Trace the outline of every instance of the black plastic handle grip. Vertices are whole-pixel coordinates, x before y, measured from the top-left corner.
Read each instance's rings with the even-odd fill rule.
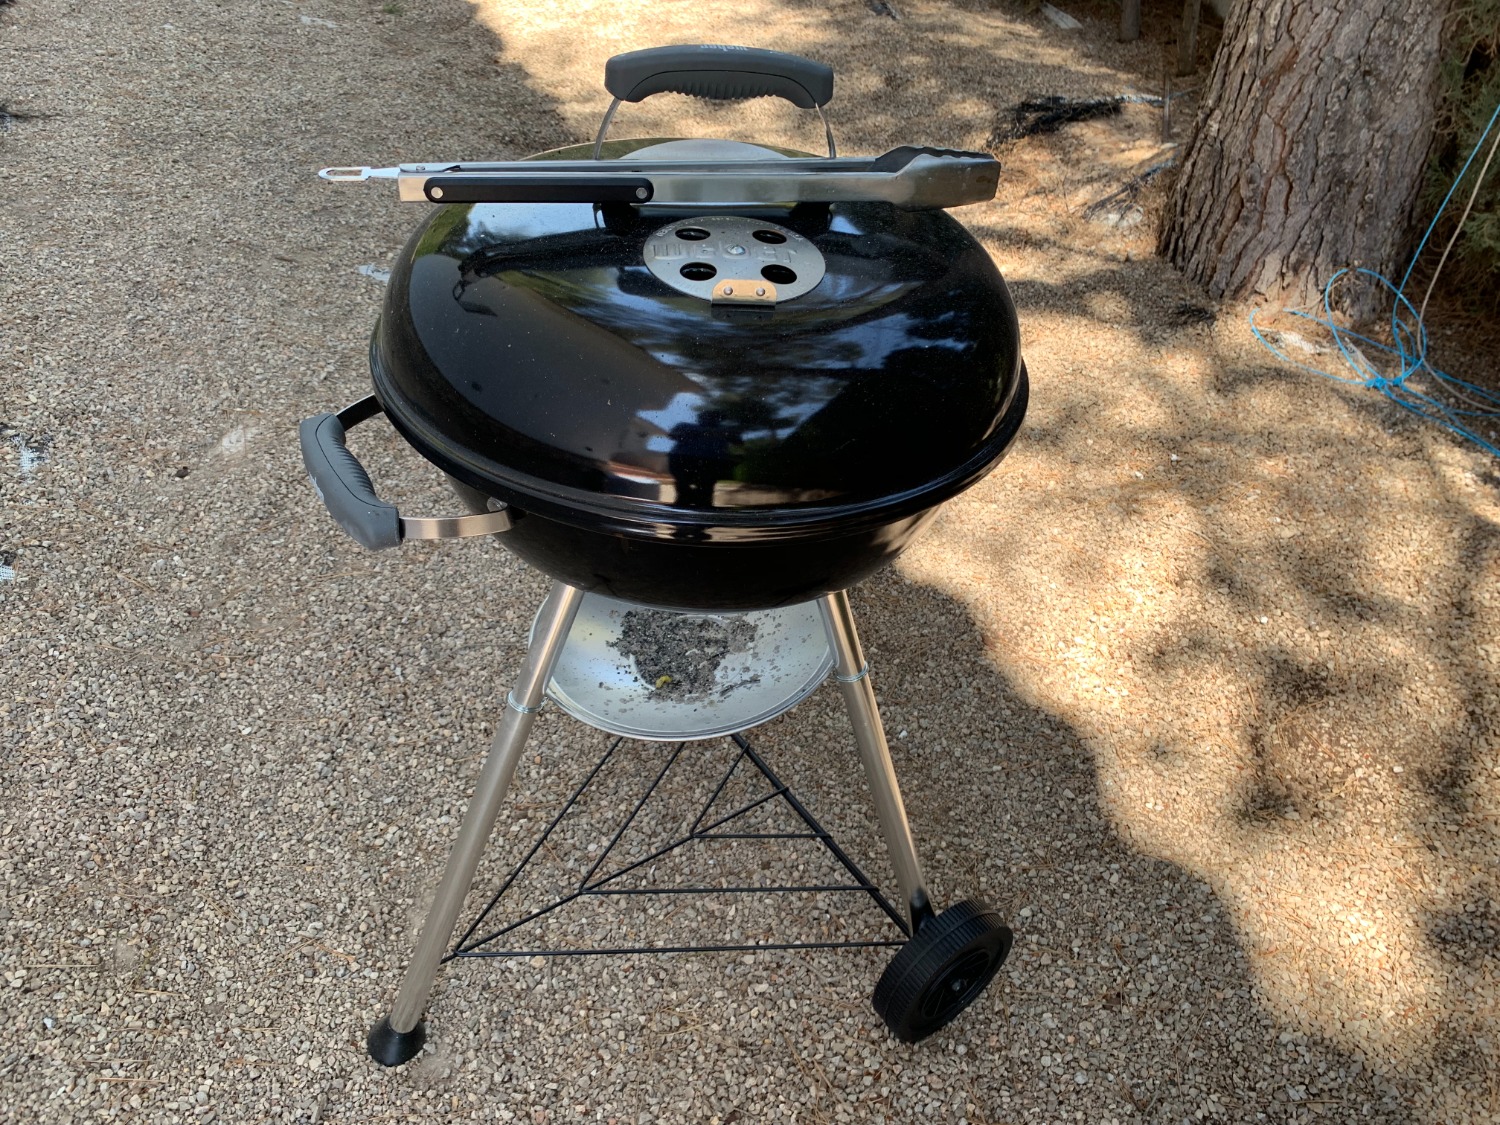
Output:
[[[672,92],[716,100],[738,100],[769,96],[781,97],[804,109],[824,106],[833,98],[833,72],[830,66],[796,55],[762,49],[719,45],[677,45],[634,51],[609,58],[604,72],[607,92],[622,101],[636,103],[657,92]]]
[[[495,174],[464,173],[429,177],[422,186],[429,201],[447,204],[474,203],[558,203],[579,202],[594,203],[621,202],[635,204],[649,202],[655,190],[649,178],[634,176]]]
[[[366,470],[346,447],[346,428],[382,412],[378,400],[372,395],[337,414],[325,413],[306,419],[300,424],[299,437],[304,463],[314,488],[330,513],[342,528],[364,547],[374,550],[398,546],[402,540],[401,521],[395,506],[378,498]]]

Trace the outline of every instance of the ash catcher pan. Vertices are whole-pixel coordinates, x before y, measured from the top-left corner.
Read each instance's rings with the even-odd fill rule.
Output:
[[[816,602],[742,613],[707,613],[653,608],[596,594],[585,595],[548,688],[548,696],[569,714],[591,725],[623,736],[664,741],[711,738],[755,727],[796,705],[817,687],[833,668],[833,658]]]

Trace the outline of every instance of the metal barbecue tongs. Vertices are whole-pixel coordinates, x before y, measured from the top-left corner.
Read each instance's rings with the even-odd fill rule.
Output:
[[[996,194],[1000,165],[991,154],[905,145],[877,157],[839,158],[823,107],[832,99],[833,71],[827,65],[782,52],[716,45],[685,45],[641,50],[613,57],[606,65],[605,87],[614,97],[595,140],[592,160],[425,163],[382,168],[337,167],[321,170],[320,177],[334,183],[394,178],[402,201],[449,204],[472,203],[781,204],[877,201],[912,210],[940,209],[987,201]],[[716,100],[736,100],[773,95],[819,112],[827,134],[829,157],[728,160],[599,160],[604,136],[621,101],[636,102],[658,92],[674,92]]]

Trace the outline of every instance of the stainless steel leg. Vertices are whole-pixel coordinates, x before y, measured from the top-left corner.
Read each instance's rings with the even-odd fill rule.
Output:
[[[386,1065],[397,1065],[415,1055],[422,1045],[421,1020],[435,976],[513,775],[558,657],[563,647],[583,595],[581,591],[560,582],[555,583],[540,612],[529,652],[487,756],[438,889],[390,1015],[371,1031],[368,1042],[371,1055]]]
[[[884,732],[868,668],[860,644],[847,592],[841,591],[820,598],[820,608],[836,662],[835,672],[847,709],[881,828],[907,908],[913,934],[933,914]]]

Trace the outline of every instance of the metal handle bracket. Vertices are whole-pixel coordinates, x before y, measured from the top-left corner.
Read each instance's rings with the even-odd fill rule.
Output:
[[[502,506],[490,512],[450,517],[401,517],[402,539],[431,539],[435,540],[463,538],[499,533],[510,529],[514,523],[509,507]]]

